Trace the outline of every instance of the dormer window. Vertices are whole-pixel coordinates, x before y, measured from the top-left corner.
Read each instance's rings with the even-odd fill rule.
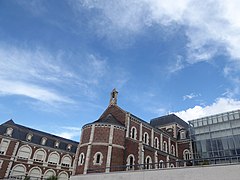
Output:
[[[55,148],[59,148],[60,143],[57,141],[55,143]]]
[[[70,151],[72,146],[73,145],[69,144],[67,146],[67,150]]]
[[[180,139],[186,139],[186,134],[185,130],[181,130],[183,131],[180,131]]]
[[[12,128],[7,128],[6,133],[7,136],[12,136],[13,130]]]
[[[26,139],[27,141],[31,141],[33,136],[32,134],[27,134]]]
[[[45,137],[44,136],[41,140],[41,145],[45,145],[46,144],[47,138]]]

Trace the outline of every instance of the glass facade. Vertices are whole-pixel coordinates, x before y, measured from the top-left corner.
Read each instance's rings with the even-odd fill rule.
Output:
[[[192,141],[193,139],[193,145],[194,159],[208,159],[208,163],[213,163],[212,161],[213,159],[215,164],[218,160],[220,164],[227,161],[240,162],[240,110],[235,110],[237,111],[233,111],[206,117],[190,121],[189,121],[191,136]]]

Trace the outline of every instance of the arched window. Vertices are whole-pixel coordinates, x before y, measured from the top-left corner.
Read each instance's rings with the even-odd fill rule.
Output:
[[[2,139],[0,146],[0,154],[4,154],[2,155],[6,154],[10,141],[6,139]]]
[[[32,150],[29,146],[25,145],[23,146],[21,146],[18,152],[18,156],[17,154],[18,158],[25,159],[29,159],[31,155]]]
[[[183,152],[183,156],[184,160],[188,160],[191,159],[191,155],[189,150],[187,149],[186,148]]]
[[[159,163],[159,168],[165,168],[165,165],[163,160],[160,160]]]
[[[85,159],[84,153],[81,153],[79,157],[78,165],[83,165],[84,163],[84,157]]]
[[[58,177],[58,180],[68,180],[68,174],[64,171],[62,173],[61,171]]]
[[[145,168],[147,169],[151,169],[152,165],[152,160],[150,156],[147,156],[145,160]]]
[[[72,158],[68,155],[66,155],[62,158],[62,162],[61,165],[65,167],[70,167],[72,162]]]
[[[158,137],[155,137],[154,143],[154,147],[158,149],[159,149],[159,141]]]
[[[50,169],[51,170],[47,170],[44,174],[44,179],[46,179],[52,176],[56,176],[56,172],[54,170]]]
[[[134,170],[135,160],[134,155],[130,154],[127,159],[127,170]]]
[[[40,162],[44,162],[45,160],[46,154],[45,150],[41,149],[37,150],[34,154],[34,161]]]
[[[163,150],[164,152],[168,152],[167,142],[165,140],[163,143]]]
[[[57,165],[59,162],[60,157],[58,153],[54,152],[50,154],[48,159],[48,163],[50,164]]]
[[[22,164],[14,166],[11,172],[11,177],[14,177],[18,179],[23,179],[25,177],[26,171],[26,167],[23,165]]]
[[[170,168],[174,168],[175,167],[173,163],[171,163]]]
[[[171,145],[171,154],[175,156],[175,146],[173,145]]]
[[[130,137],[133,139],[137,139],[137,130],[134,126],[131,128],[131,132]]]
[[[147,132],[145,132],[144,135],[144,143],[148,145],[149,145],[149,136]]]
[[[93,163],[95,165],[101,165],[103,161],[103,156],[101,152],[97,152],[96,154],[95,152]]]
[[[40,168],[35,167],[33,168],[29,171],[28,176],[29,176],[33,179],[38,179],[39,178],[40,180],[42,173],[42,172]]]

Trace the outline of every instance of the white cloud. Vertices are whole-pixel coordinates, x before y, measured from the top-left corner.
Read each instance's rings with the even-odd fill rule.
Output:
[[[218,98],[213,104],[206,106],[202,106],[196,105],[195,107],[187,109],[187,110],[177,112],[173,113],[175,114],[184,120],[189,120],[196,119],[198,118],[216,114],[234,110],[239,109],[240,109],[240,101],[238,100],[233,99],[229,98]]]
[[[182,0],[178,1],[172,0],[167,1],[151,0],[144,0],[130,1],[126,0],[112,1],[104,0],[100,1],[90,0],[86,0],[82,1],[75,1],[74,8],[78,7],[80,11],[82,7],[92,10],[98,10],[97,16],[94,16],[94,20],[89,20],[98,33],[111,38],[124,39],[143,32],[148,27],[155,25],[169,26],[177,24],[186,28],[186,34],[188,38],[188,42],[187,46],[189,51],[189,56],[188,61],[191,63],[208,60],[216,54],[220,54],[227,53],[233,60],[240,60],[240,54],[239,50],[240,46],[240,25],[239,21],[240,15],[240,4],[238,0],[226,1],[209,0],[205,1]]]
[[[96,98],[100,88],[104,88],[108,84],[112,85],[113,83],[112,79],[114,78],[114,84],[119,83],[118,88],[128,81],[123,70],[119,73],[113,73],[118,67],[110,68],[106,59],[93,54],[79,54],[75,57],[72,56],[71,52],[64,52],[62,51],[54,53],[50,53],[45,49],[41,48],[12,46],[4,44],[0,44],[0,95],[5,96],[16,95],[28,97],[40,102],[45,103],[54,107],[60,108],[59,105],[68,103],[68,104],[73,105],[73,103],[78,103],[72,97],[83,97],[84,101]],[[38,105],[37,101],[35,104]],[[44,107],[43,103],[41,106]]]
[[[67,97],[61,94],[55,90],[54,86],[62,82],[67,79],[72,78],[73,74],[69,72],[64,69],[57,63],[58,57],[50,54],[43,50],[39,49],[32,50],[24,48],[18,48],[13,46],[9,46],[1,44],[0,47],[0,93],[2,96],[11,95],[17,95],[26,96],[42,102],[50,104],[57,103],[73,103],[74,101]]]
[[[1,83],[0,91],[0,95],[21,95],[29,97],[49,104],[57,102],[58,103],[73,103],[73,99],[72,101],[71,99],[58,94],[58,93],[48,90],[50,89],[45,88],[30,84],[20,82],[10,81],[12,82],[3,80],[0,79],[0,85]]]
[[[80,139],[81,129],[82,128],[72,127],[64,127],[59,131],[63,131],[59,133],[55,133],[55,135],[68,139],[70,139],[74,140],[74,139],[78,141]]]
[[[168,67],[168,72],[171,74],[179,71],[185,67],[183,60],[183,57],[179,55],[178,55],[176,59],[176,62],[175,62]]]
[[[191,93],[183,96],[183,100],[192,99],[200,96],[200,94]]]

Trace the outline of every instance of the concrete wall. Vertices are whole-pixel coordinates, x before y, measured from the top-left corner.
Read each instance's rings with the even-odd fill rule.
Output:
[[[199,167],[181,168],[165,169],[151,170],[137,171],[119,172],[104,174],[92,174],[73,176],[69,179],[72,180],[126,180],[174,180],[178,179],[185,180],[239,180],[240,178],[240,164],[236,164],[234,165],[227,165],[211,166]]]

